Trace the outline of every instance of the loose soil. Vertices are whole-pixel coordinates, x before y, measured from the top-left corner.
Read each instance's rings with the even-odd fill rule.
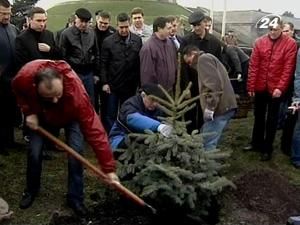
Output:
[[[234,221],[239,222],[233,224],[256,225],[274,225],[285,224],[289,216],[294,215],[300,215],[300,189],[290,184],[288,180],[280,174],[273,170],[265,169],[250,171],[242,175],[233,182],[237,185],[237,189],[230,195],[225,198],[231,202],[231,209],[233,212],[229,221]],[[229,225],[230,223],[224,223]]]
[[[247,171],[234,180],[237,187],[231,194],[227,194],[224,198],[224,206],[226,209],[223,213],[227,211],[228,215],[223,215],[225,219],[218,225],[236,225],[240,224],[247,225],[274,225],[285,224],[289,216],[294,215],[300,215],[300,189],[290,184],[287,179],[275,171],[267,169]],[[175,217],[177,213],[162,216],[164,217],[153,216],[141,208],[123,199],[110,196],[111,201],[100,201],[95,193],[90,197],[95,200],[95,205],[92,207],[89,219],[84,221],[71,216],[55,214],[52,218],[51,225],[67,224],[72,225],[84,224],[103,225],[136,225],[141,224],[145,225],[164,224],[182,224],[186,225],[193,224],[205,224],[179,216]]]

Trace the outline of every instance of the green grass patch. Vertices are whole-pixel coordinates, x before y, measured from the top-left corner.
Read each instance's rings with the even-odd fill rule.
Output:
[[[110,12],[112,17],[112,21],[111,22],[112,26],[116,26],[116,17],[119,13],[124,12],[130,14],[131,9],[135,7],[139,7],[143,8],[145,15],[145,20],[147,24],[152,24],[154,18],[158,16],[176,15],[180,16],[182,15],[186,16],[190,14],[186,9],[181,6],[175,4],[167,3],[152,1],[142,1],[138,0],[124,1],[113,1],[115,0],[105,1],[100,0],[96,1],[89,0],[85,1],[83,0],[81,1],[67,2],[56,6],[48,10],[48,21],[47,25],[48,29],[54,32],[64,27],[66,23],[68,17],[76,11],[76,9],[83,7],[88,9],[92,12],[93,16],[96,11],[100,9]]]

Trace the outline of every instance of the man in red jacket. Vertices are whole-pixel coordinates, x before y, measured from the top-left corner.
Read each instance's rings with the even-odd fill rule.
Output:
[[[99,119],[90,102],[89,97],[83,86],[81,81],[77,75],[65,61],[37,60],[28,63],[19,71],[12,84],[18,103],[26,117],[26,123],[31,129],[30,148],[28,156],[27,169],[27,184],[19,207],[23,209],[30,207],[34,200],[40,188],[40,181],[42,166],[42,147],[44,142],[44,138],[34,131],[40,125],[47,128],[64,128],[68,145],[75,149],[78,153],[82,153],[83,149],[83,138],[90,144],[96,155],[99,163],[102,169],[107,175],[108,181],[113,181],[117,179],[115,172],[115,162],[113,158],[111,149],[109,145],[107,136]],[[67,204],[80,216],[85,216],[87,211],[83,203],[83,169],[80,162],[69,156],[68,167],[69,172],[68,177],[68,185]]]
[[[277,20],[273,20],[269,27],[269,33],[257,39],[250,59],[249,72],[249,76],[247,86],[249,95],[254,98],[254,103],[255,107],[254,112],[255,117],[252,138],[252,146],[244,148],[245,150],[256,149],[262,152],[261,159],[263,161],[270,160],[273,152],[273,143],[275,136],[277,127],[279,107],[282,98],[291,82],[294,70],[297,50],[296,42],[291,38],[282,34],[283,24],[281,20],[278,17]]]

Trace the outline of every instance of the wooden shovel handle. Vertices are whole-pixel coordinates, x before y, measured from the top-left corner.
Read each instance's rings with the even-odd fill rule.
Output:
[[[41,127],[38,127],[37,132],[39,133],[51,141],[56,145],[60,147],[69,154],[79,161],[87,168],[93,172],[105,183],[110,186],[114,188],[119,192],[124,195],[131,200],[140,205],[152,208],[151,206],[146,203],[140,198],[128,189],[118,182],[114,181],[110,182],[105,173],[95,166],[82,156],[73,149],[63,142]]]

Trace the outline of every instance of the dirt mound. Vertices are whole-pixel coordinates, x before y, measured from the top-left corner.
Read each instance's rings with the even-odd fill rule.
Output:
[[[284,224],[289,216],[294,215],[300,215],[300,189],[290,184],[288,180],[275,171],[269,170],[254,170],[246,173],[234,181],[237,187],[236,191],[234,193],[235,198],[236,198],[239,210],[239,218],[246,220],[246,221],[250,219],[253,221],[257,220],[265,222],[265,224]]]
[[[133,203],[123,198],[116,199],[114,197],[111,201],[107,200],[100,202],[89,209],[89,216],[85,219],[81,219],[73,215],[64,215],[59,212],[54,214],[51,219],[49,225],[104,225],[154,225],[158,224],[187,225],[207,225],[196,220],[199,218],[187,217],[189,216],[183,217],[175,213],[171,214],[160,214],[163,212],[160,212],[156,215],[154,215],[144,208]]]

